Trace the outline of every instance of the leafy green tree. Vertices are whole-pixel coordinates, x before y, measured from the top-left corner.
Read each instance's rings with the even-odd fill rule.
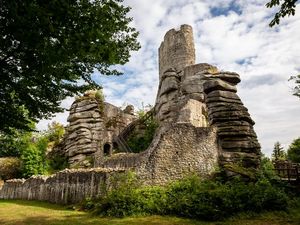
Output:
[[[29,142],[32,137],[32,133],[27,131],[22,131],[15,129],[10,129],[9,133],[0,133],[0,157],[20,157],[22,151],[27,148]],[[29,128],[32,130],[34,129],[35,125],[34,123],[30,122]]]
[[[295,15],[295,12],[296,4],[298,0],[270,0],[266,5],[267,8],[271,8],[273,7],[280,6],[280,8],[278,12],[277,12],[272,20],[269,24],[270,27],[273,27],[275,25],[280,23],[280,18],[282,18],[286,16]],[[294,80],[296,84],[296,85],[293,90],[293,95],[300,97],[300,74],[299,74],[295,76],[291,76],[289,80]]]
[[[292,162],[299,163],[300,163],[300,138],[298,138],[294,140],[291,144],[288,149],[287,154],[288,159],[292,161]]]
[[[63,125],[55,121],[48,125],[48,129],[45,131],[44,136],[46,136],[49,142],[54,142],[54,144],[58,144],[62,138],[65,132],[64,126]]]
[[[14,132],[10,134],[0,134],[0,157],[18,157],[21,161],[21,175],[24,177],[28,177],[32,175],[45,174],[53,169],[48,167],[53,164],[52,159],[48,159],[47,154],[48,149],[58,144],[62,137],[64,133],[64,126],[56,122],[49,125],[47,130],[41,133],[14,130]],[[66,165],[66,159],[59,161],[58,167],[61,168]],[[32,124],[30,128],[34,129],[34,124]]]
[[[299,75],[293,76],[291,76],[289,80],[294,80],[296,85],[293,89],[293,95],[298,96],[296,97],[300,97],[300,73]]]
[[[281,146],[280,142],[276,142],[274,145],[274,147],[272,155],[272,159],[276,161],[279,160],[285,160],[286,158],[286,154],[283,147]]]
[[[23,150],[21,154],[22,168],[22,176],[26,178],[27,178],[33,175],[44,174],[45,172],[45,167],[43,158],[41,152],[39,152],[39,148],[35,145],[33,143],[29,143],[26,149]]]
[[[134,28],[129,25],[132,19],[126,15],[131,8],[122,5],[123,0],[74,0],[64,1],[50,0],[46,1],[38,0],[0,0],[0,72],[1,76],[0,83],[0,131],[8,132],[11,127],[30,130],[30,119],[34,121],[51,116],[52,114],[63,110],[60,106],[60,102],[68,96],[72,96],[91,88],[99,88],[99,85],[90,77],[95,68],[102,74],[109,75],[116,75],[121,74],[116,70],[111,68],[112,65],[125,64],[129,60],[130,52],[138,50],[140,46],[136,39],[138,34]]]
[[[267,178],[269,180],[278,179],[278,175],[276,174],[274,166],[271,160],[267,157],[263,155],[261,159],[261,165],[260,170],[261,168],[261,173],[262,177]]]
[[[269,24],[270,27],[272,27],[276,24],[279,24],[280,22],[280,18],[282,18],[286,16],[295,15],[296,2],[299,0],[270,0],[266,5],[267,8],[271,8],[273,7],[280,6],[280,8],[278,12],[277,12],[272,20]]]

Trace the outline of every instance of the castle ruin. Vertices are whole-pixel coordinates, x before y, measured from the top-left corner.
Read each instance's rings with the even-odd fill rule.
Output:
[[[103,176],[104,171],[118,171],[134,170],[141,181],[147,185],[164,184],[192,173],[205,177],[210,176],[218,168],[222,168],[228,176],[235,175],[234,166],[245,168],[258,169],[260,162],[260,147],[253,127],[254,123],[238,95],[236,86],[240,81],[240,77],[237,73],[221,71],[214,66],[205,63],[195,64],[195,52],[192,27],[188,25],[182,25],[179,30],[172,29],[165,34],[164,39],[159,48],[159,85],[155,104],[150,113],[157,120],[159,125],[152,142],[145,151],[138,153],[131,153],[126,144],[126,137],[141,121],[134,115],[132,105],[123,110],[102,101],[98,101],[95,97],[87,95],[78,99],[72,104],[68,120],[69,124],[64,138],[58,149],[68,158],[71,168],[97,168],[95,174],[99,173]],[[24,184],[19,184],[15,181],[4,185],[0,198],[8,195],[13,199],[13,192],[9,189],[24,188]],[[87,193],[87,197],[97,195],[97,190],[92,193]],[[72,176],[78,172],[72,170]]]

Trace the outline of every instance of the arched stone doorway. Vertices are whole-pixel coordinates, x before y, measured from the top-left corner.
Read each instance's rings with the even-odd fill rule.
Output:
[[[105,143],[103,147],[103,155],[106,156],[110,156],[112,152],[112,147],[110,143]]]

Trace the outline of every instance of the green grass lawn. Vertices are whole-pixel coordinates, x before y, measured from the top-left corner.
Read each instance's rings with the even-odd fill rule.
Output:
[[[218,222],[208,222],[185,219],[174,217],[160,216],[130,217],[121,219],[117,218],[103,218],[92,216],[88,213],[74,210],[68,210],[64,207],[42,202],[32,201],[8,200],[0,200],[0,224],[3,225],[66,225],[138,225],[142,224],[145,225],[224,225],[284,225],[288,224],[295,225],[300,225],[300,207],[294,209],[289,213],[280,212],[272,213],[271,212],[258,215],[243,214],[227,220]]]

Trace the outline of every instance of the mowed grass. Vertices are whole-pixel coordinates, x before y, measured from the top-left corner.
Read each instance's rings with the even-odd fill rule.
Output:
[[[120,218],[104,218],[93,216],[89,213],[73,210],[69,210],[62,206],[42,202],[32,201],[8,200],[0,200],[0,224],[3,225],[80,225],[138,225],[142,224],[145,225],[221,225],[288,225],[286,224],[296,225],[300,225],[300,207],[293,209],[290,213],[280,212],[269,212],[258,215],[243,214],[227,220],[226,221],[212,222],[199,221],[167,216],[153,216]]]

